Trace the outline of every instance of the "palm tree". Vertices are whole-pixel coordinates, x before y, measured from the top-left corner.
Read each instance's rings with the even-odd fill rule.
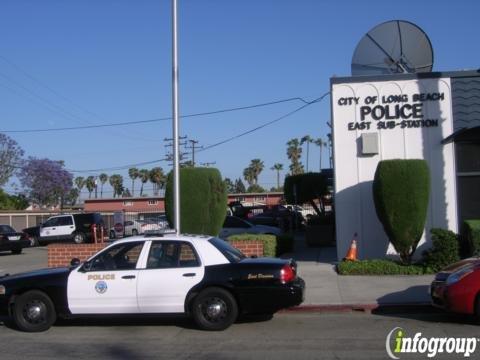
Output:
[[[243,172],[243,176],[245,180],[250,186],[254,184],[254,177],[253,172],[251,167],[246,167]]]
[[[145,183],[148,182],[149,178],[149,170],[145,169],[142,169],[138,171],[140,180],[141,180],[141,185],[140,196],[144,195],[143,194],[143,188]]]
[[[319,146],[320,150],[319,170],[320,173],[322,170],[322,149],[323,147],[327,147],[327,143],[326,141],[321,139],[322,138],[319,138],[314,141],[315,145]]]
[[[258,183],[258,178],[261,172],[263,171],[264,167],[264,162],[259,159],[252,159],[249,168],[250,166],[253,177],[254,184],[257,185]]]
[[[280,189],[280,171],[283,170],[283,164],[277,163],[271,167],[271,170],[273,170],[277,172],[277,190]]]
[[[166,178],[162,168],[160,167],[155,167],[150,170],[149,175],[149,179],[151,183],[152,181],[154,194],[157,197],[159,193],[159,189],[163,188],[164,184],[165,184]]]
[[[300,141],[296,138],[294,138],[287,142],[287,155],[291,162],[290,167],[289,165],[291,175],[295,175],[303,173],[303,166],[300,162],[301,155],[302,153],[302,149],[300,145]]]
[[[134,196],[134,182],[139,176],[139,170],[136,168],[130,168],[128,171],[129,177],[130,177],[132,181],[132,185],[131,190],[132,188],[131,195]]]
[[[79,191],[80,193],[85,184],[85,178],[80,176],[78,177],[76,177],[74,181]]]
[[[103,188],[104,184],[108,181],[108,175],[104,173],[102,173],[99,175],[99,179],[101,183],[101,199],[103,196]]]
[[[113,196],[115,199],[116,195],[121,196],[123,192],[123,178],[121,175],[117,174],[110,175],[109,182],[113,189]]]
[[[89,200],[91,197],[91,195],[93,191],[95,188],[95,177],[93,176],[88,176],[85,182],[86,187],[89,193]]]
[[[308,144],[306,146],[307,151],[306,152],[306,171],[308,174],[309,170],[309,144],[313,142],[314,140],[309,135],[305,135],[307,136],[302,137],[300,143],[300,145],[303,145],[304,143]]]

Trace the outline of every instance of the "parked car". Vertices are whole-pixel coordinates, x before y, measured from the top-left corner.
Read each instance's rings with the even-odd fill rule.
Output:
[[[471,314],[480,319],[480,258],[469,258],[453,264],[436,274],[435,278],[431,285],[430,290],[433,305],[444,309],[450,311],[458,313]]]
[[[85,213],[81,214],[71,214],[59,215],[48,218],[47,221],[40,226],[38,242],[42,244],[49,242],[62,241],[72,241],[78,244],[93,241],[92,228],[94,224],[100,227],[104,226],[103,220],[101,214],[97,213]]]
[[[25,233],[15,231],[11,226],[7,225],[0,225],[0,251],[10,251],[14,254],[20,254],[23,248],[30,246],[30,242],[27,237]]]
[[[153,219],[149,219],[143,220],[133,219],[135,220],[128,220],[124,221],[124,236],[134,236],[145,233],[151,231],[156,231],[168,228],[168,223],[166,220],[157,222],[157,221]],[[109,229],[109,238],[113,240],[116,236],[114,227]]]
[[[22,232],[26,234],[30,242],[30,247],[38,246],[39,244],[38,239],[39,241],[40,233],[40,227],[39,225],[37,226],[31,227],[23,229],[22,228]]]
[[[252,234],[270,234],[278,236],[281,235],[281,231],[278,227],[274,227],[262,225],[255,225],[248,221],[234,216],[227,216],[225,220],[222,228],[220,232],[219,237],[223,239],[227,239],[230,235],[247,233]]]
[[[275,226],[284,229],[289,229],[291,225],[295,228],[299,228],[304,221],[302,214],[298,212],[293,212],[284,206],[282,205],[274,205],[267,208],[261,213],[255,215],[249,218],[249,221],[254,224],[261,225]]]
[[[304,300],[305,283],[297,274],[297,265],[293,259],[263,258],[246,258],[244,254],[223,240],[213,237],[166,234],[162,236],[153,235],[132,237],[115,241],[82,264],[76,259],[72,259],[72,267],[56,268],[0,277],[0,314],[8,314],[20,330],[31,332],[44,331],[51,327],[58,317],[64,317],[129,314],[158,314],[181,313],[191,316],[199,328],[207,330],[223,330],[235,322],[239,313],[272,314],[281,309],[298,305]]]

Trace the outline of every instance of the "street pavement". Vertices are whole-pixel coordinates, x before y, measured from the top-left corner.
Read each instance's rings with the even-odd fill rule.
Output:
[[[406,316],[357,313],[282,313],[267,321],[252,319],[237,323],[221,333],[196,330],[190,320],[174,318],[160,318],[111,320],[113,319],[62,321],[44,333],[23,333],[0,325],[1,359],[127,359],[131,360],[142,359],[276,359],[387,359],[386,340],[388,333],[397,327],[401,327],[407,336],[412,337],[419,331],[426,337],[480,337],[480,328],[465,318],[446,314],[421,314]],[[428,359],[427,355],[401,354],[400,359]],[[438,356],[434,358],[463,359],[462,354],[448,354],[448,356]],[[480,345],[470,358],[479,358]]]

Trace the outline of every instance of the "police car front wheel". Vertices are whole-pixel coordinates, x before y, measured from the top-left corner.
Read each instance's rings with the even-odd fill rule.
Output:
[[[212,287],[204,290],[193,300],[192,311],[193,318],[197,325],[202,329],[216,331],[223,330],[227,328],[236,321],[238,314],[238,307],[235,299],[231,293],[221,288],[216,288]]]
[[[16,298],[14,303],[12,312],[14,323],[20,330],[28,332],[39,332],[48,330],[53,325],[56,320],[56,314],[54,305],[48,295],[41,291],[33,290],[24,293]]]

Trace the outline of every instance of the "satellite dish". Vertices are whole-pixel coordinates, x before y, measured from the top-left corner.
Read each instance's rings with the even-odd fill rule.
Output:
[[[379,24],[371,30],[361,39],[356,48],[353,56],[351,68],[352,76],[365,75],[430,72],[433,65],[433,52],[430,40],[423,30],[414,24],[406,21],[394,20]]]

